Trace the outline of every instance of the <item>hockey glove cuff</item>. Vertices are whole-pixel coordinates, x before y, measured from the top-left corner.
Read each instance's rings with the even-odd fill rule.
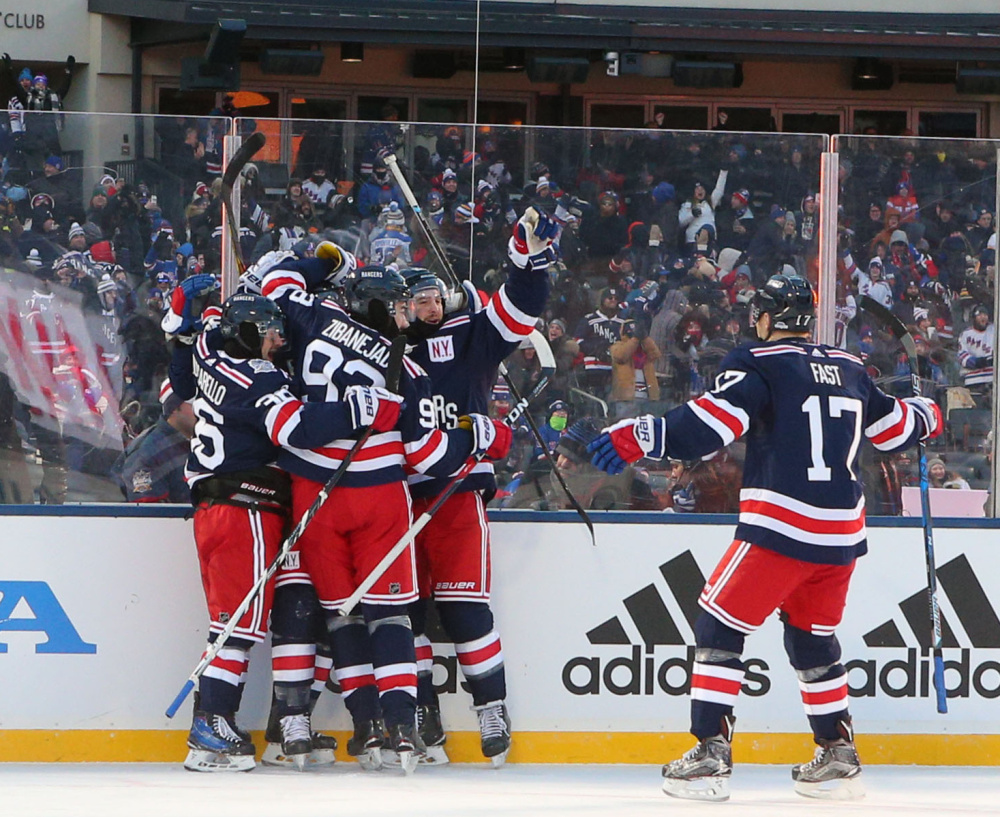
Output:
[[[473,439],[473,446],[469,456],[479,458],[495,461],[504,459],[509,452],[512,441],[512,430],[505,424],[481,414],[469,414],[459,418],[458,427],[471,432]]]
[[[923,425],[923,432],[919,439],[924,440],[938,436],[944,431],[944,424],[942,412],[935,402],[929,398],[916,396],[902,400],[916,413]]]
[[[601,434],[588,445],[588,451],[593,455],[591,463],[600,469],[612,474],[621,473],[628,465],[644,457],[655,459],[663,459],[666,455],[665,420],[651,415],[644,415],[635,419],[623,420],[603,430]]]
[[[356,431],[368,427],[378,433],[388,431],[396,427],[400,414],[403,398],[381,387],[354,385],[346,389],[344,398],[350,411],[352,425]]]

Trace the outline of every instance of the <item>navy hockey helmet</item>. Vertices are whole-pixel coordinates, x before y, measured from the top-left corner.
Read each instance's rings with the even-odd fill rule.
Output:
[[[394,337],[398,332],[394,317],[397,313],[399,304],[406,305],[411,297],[410,289],[402,275],[394,269],[374,265],[370,265],[353,270],[344,278],[343,285],[344,292],[343,297],[345,307],[355,319],[388,337]]]
[[[223,305],[220,326],[221,336],[228,341],[234,341],[237,346],[252,357],[260,357],[263,340],[268,331],[274,329],[283,339],[286,335],[285,317],[279,306],[272,301],[262,296],[246,293],[232,295]]]
[[[771,314],[772,329],[800,332],[808,331],[815,316],[815,305],[813,289],[807,280],[797,275],[776,274],[771,276],[755,294],[750,308],[750,325],[755,326],[763,314]]]
[[[444,281],[428,269],[419,267],[412,267],[400,271],[414,298],[421,292],[436,289],[443,300],[447,297],[448,289]]]

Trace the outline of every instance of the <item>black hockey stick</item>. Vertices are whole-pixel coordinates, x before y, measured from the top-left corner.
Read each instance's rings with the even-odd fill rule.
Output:
[[[485,452],[477,457],[470,458],[456,474],[427,510],[419,517],[393,546],[338,609],[338,613],[345,616],[349,615],[364,596],[399,556],[417,536],[485,456]],[[545,372],[526,397],[520,398],[503,420],[504,424],[512,428],[522,414],[528,415],[527,409],[530,404],[548,385],[549,374]]]
[[[936,694],[937,711],[942,714],[947,713],[947,692],[944,680],[944,666],[942,652],[942,635],[941,618],[937,595],[937,584],[926,450],[924,440],[918,440],[921,509],[925,557],[928,581],[928,591],[934,666],[933,681]],[[866,295],[860,298],[859,306],[873,316],[900,341],[906,354],[911,377],[913,395],[919,397],[922,393],[917,363],[918,359],[914,338],[899,318],[883,305]]]
[[[233,189],[238,178],[246,165],[265,144],[266,136],[258,130],[246,139],[231,158],[222,177],[222,196],[224,213],[232,244],[237,267],[241,274],[245,272],[247,268],[243,258],[240,244],[240,217],[233,209]]]
[[[586,511],[569,488],[548,446],[542,437],[535,421],[529,412],[525,412],[525,418],[531,432],[542,451],[550,466],[552,471],[567,497],[571,505],[584,522],[592,538],[592,545],[596,547],[596,538],[594,526]],[[500,365],[500,374],[515,400],[520,401],[518,390],[509,375],[504,365]]]
[[[446,269],[457,289],[458,280],[452,266],[419,205],[398,163],[396,156],[390,153],[384,156],[384,160],[392,172],[425,233],[439,262]],[[592,536],[592,544],[596,545],[596,538],[592,522],[582,506],[572,493],[531,416],[528,412],[526,418],[529,428],[537,443],[545,453],[553,472],[566,494],[572,506],[582,518]],[[548,351],[548,345],[543,336],[535,330],[533,342],[543,367],[550,366],[554,372],[555,363],[549,350],[547,360],[542,360],[543,355],[542,348]],[[520,400],[516,389],[501,364],[501,374],[516,401]],[[533,223],[539,215],[529,206],[525,214]]]
[[[449,284],[456,293],[460,291],[460,283],[454,270],[433,228],[427,220],[399,164],[396,155],[390,152],[383,156],[384,161],[394,177],[409,205],[416,216],[423,233],[444,271],[450,278]]]
[[[173,717],[205,671],[227,642],[254,600],[284,563],[309,524],[348,469],[355,457],[373,433],[373,429],[369,426],[356,441],[282,545],[275,557],[259,577],[231,616],[224,629],[208,647],[205,653],[165,713],[168,718]],[[392,340],[385,377],[386,389],[397,391],[401,374],[406,345],[405,337],[400,336]]]

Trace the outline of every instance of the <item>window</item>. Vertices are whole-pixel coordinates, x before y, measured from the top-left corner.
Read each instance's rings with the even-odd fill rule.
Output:
[[[654,113],[653,117],[659,127],[672,130],[706,130],[708,123],[709,109],[707,105],[674,105],[668,104],[656,104],[653,109]],[[663,118],[662,123],[657,119],[661,114]]]
[[[899,136],[903,134],[908,128],[908,112],[904,110],[855,110],[854,115],[854,121],[853,132],[858,133],[872,132],[877,135]]]
[[[645,105],[632,105],[593,103],[590,106],[590,126],[594,128],[642,128],[646,126],[645,113]]]
[[[484,100],[480,99],[478,105],[478,113],[477,120],[480,125],[523,125],[527,123],[528,117],[528,108],[527,103],[521,101],[501,100]]]
[[[719,106],[718,114],[725,112],[728,116],[725,126],[725,130],[738,131],[765,132],[773,132],[777,130],[773,113],[770,107],[762,108]]]
[[[978,137],[978,117],[976,112],[954,111],[920,111],[918,115],[918,135],[929,137],[974,138]]]
[[[798,112],[783,112],[781,132],[790,133],[815,133],[832,135],[842,132],[842,117],[840,113],[815,112],[806,113]]]
[[[417,101],[417,121],[424,122],[457,123],[468,123],[470,105],[466,99],[452,99],[422,98]]]

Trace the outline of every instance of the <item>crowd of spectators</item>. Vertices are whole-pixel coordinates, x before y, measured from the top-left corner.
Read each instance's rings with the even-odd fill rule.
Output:
[[[552,128],[535,134],[529,157],[523,129],[490,126],[475,135],[469,127],[406,125],[390,105],[377,123],[294,122],[294,160],[287,167],[249,163],[242,176],[240,243],[243,257],[252,262],[273,249],[308,254],[321,239],[333,239],[369,263],[442,268],[425,233],[383,157],[397,151],[428,222],[457,274],[488,295],[502,286],[510,227],[529,205],[545,212],[561,225],[550,300],[540,326],[553,348],[557,367],[546,398],[561,405],[550,447],[570,470],[587,472],[577,443],[607,420],[670,409],[710,388],[722,357],[747,337],[747,313],[755,290],[771,273],[793,272],[818,280],[821,201],[818,192],[824,138],[723,132],[615,131]],[[88,188],[67,168],[57,138],[27,152],[11,125],[0,137],[0,264],[33,275],[40,290],[64,288],[78,292],[83,309],[104,319],[101,331],[119,339],[107,373],[127,422],[125,443],[155,420],[167,351],[158,323],[179,280],[198,271],[220,274],[222,141],[238,113],[228,98],[206,117],[157,117],[154,154],[127,169],[119,163]],[[861,294],[880,300],[898,314],[917,336],[920,374],[944,409],[964,411],[970,422],[952,426],[939,455],[964,484],[982,487],[982,465],[974,475],[964,455],[977,453],[976,412],[989,411],[992,400],[995,154],[991,145],[863,136],[841,139],[837,332],[837,344],[860,356],[887,388],[906,388],[906,371],[895,344],[857,309]],[[595,490],[595,507],[669,508],[679,511],[732,510],[741,457],[738,444],[711,462],[663,464],[656,472],[632,469],[618,490]],[[503,488],[495,502],[514,506],[563,507],[548,484],[548,461],[525,430],[500,476]],[[898,513],[898,486],[913,481],[912,469],[896,460],[868,463],[876,508]],[[532,348],[515,352],[507,367],[517,387],[526,392],[541,372]],[[536,413],[539,424],[550,429],[553,416],[543,404]],[[493,409],[501,414],[509,397],[499,388]],[[23,119],[27,134],[52,130]],[[38,115],[55,123],[56,107]],[[611,479],[580,473],[604,485]]]

